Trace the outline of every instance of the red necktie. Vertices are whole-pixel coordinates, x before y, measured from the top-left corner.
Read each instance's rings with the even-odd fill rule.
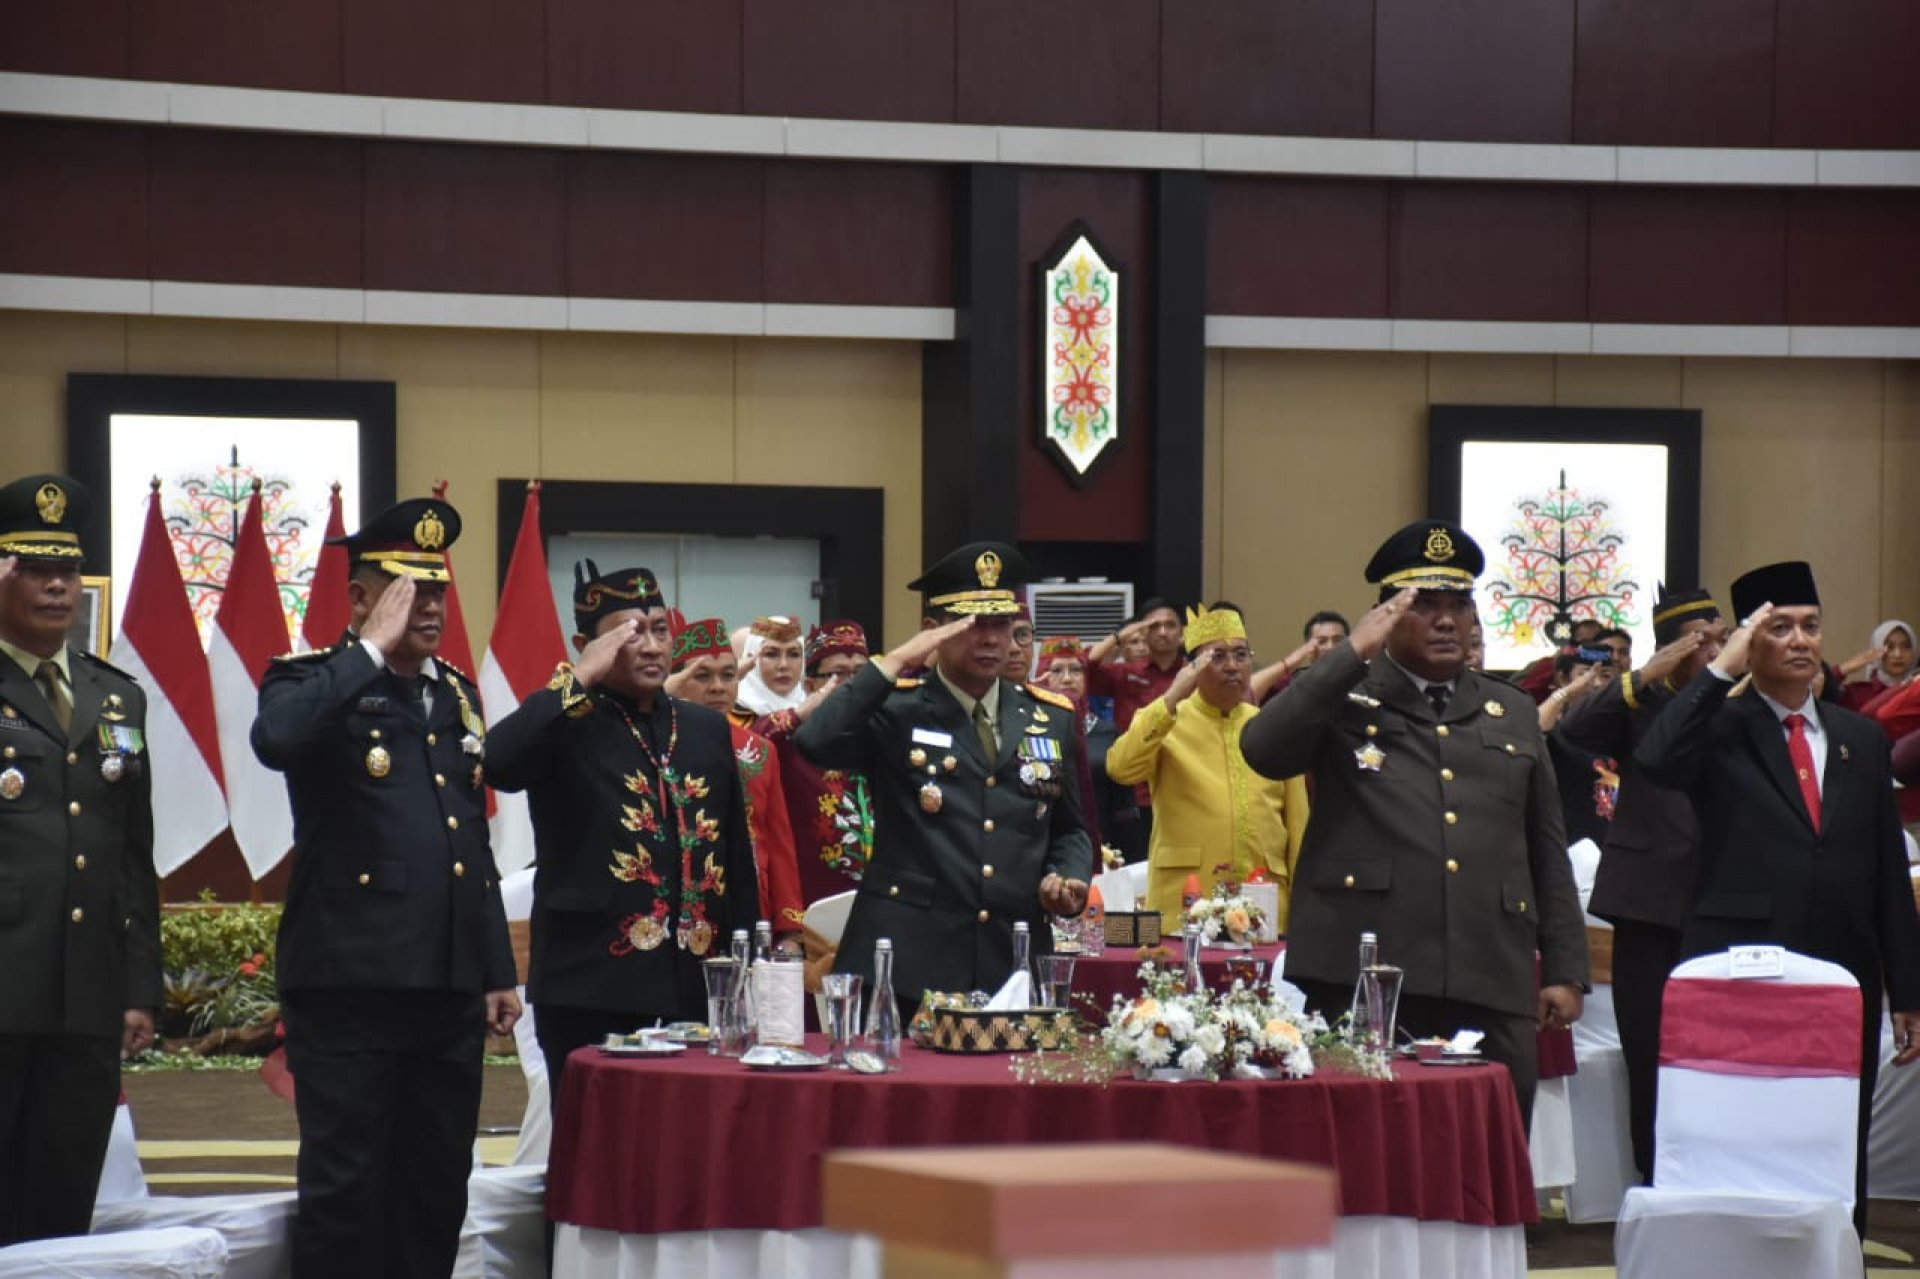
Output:
[[[1806,718],[1795,712],[1783,718],[1789,732],[1788,745],[1789,755],[1795,769],[1801,791],[1814,829],[1818,831],[1821,825],[1821,797],[1812,754],[1805,732]]]

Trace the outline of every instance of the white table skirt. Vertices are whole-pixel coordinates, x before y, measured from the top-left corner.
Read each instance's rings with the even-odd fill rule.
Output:
[[[881,1246],[877,1239],[822,1229],[789,1232],[737,1230],[660,1235],[631,1235],[558,1224],[553,1279],[809,1279],[827,1274],[855,1279],[882,1279]],[[1524,1227],[1481,1227],[1389,1217],[1352,1217],[1339,1220],[1333,1249],[1283,1255],[1276,1260],[1275,1279],[1523,1279],[1527,1272]]]

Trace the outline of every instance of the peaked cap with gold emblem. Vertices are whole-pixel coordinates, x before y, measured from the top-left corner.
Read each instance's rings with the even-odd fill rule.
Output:
[[[1012,617],[1020,612],[1022,606],[1018,591],[1029,581],[1029,569],[1023,555],[1012,545],[986,541],[966,544],[942,557],[907,587],[924,595],[929,612],[955,616],[980,615]]]
[[[26,476],[0,488],[0,555],[17,557],[21,559],[77,565],[86,558],[78,532],[86,523],[91,505],[89,491],[68,476],[48,473]]]
[[[1412,587],[1423,590],[1470,591],[1485,565],[1483,552],[1473,538],[1459,525],[1439,519],[1427,519],[1408,524],[1389,537],[1375,553],[1365,569],[1366,580],[1390,591]]]
[[[351,566],[370,565],[393,576],[409,576],[421,581],[446,583],[452,580],[446,554],[461,534],[462,522],[457,510],[441,498],[418,498],[402,501],[366,522],[359,530],[326,543],[345,547]]]

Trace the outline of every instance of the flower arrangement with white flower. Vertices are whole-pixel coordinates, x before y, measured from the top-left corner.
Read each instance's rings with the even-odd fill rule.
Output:
[[[1224,883],[1217,885],[1213,893],[1196,899],[1186,912],[1187,923],[1201,925],[1203,944],[1217,944],[1224,940],[1236,945],[1250,945],[1267,922],[1265,909],[1261,904],[1241,893],[1239,884]]]

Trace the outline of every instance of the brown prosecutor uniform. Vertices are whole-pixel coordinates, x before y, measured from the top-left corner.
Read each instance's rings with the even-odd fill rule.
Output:
[[[1311,773],[1316,801],[1294,877],[1286,977],[1308,989],[1350,989],[1356,978],[1358,939],[1364,930],[1378,934],[1382,961],[1404,969],[1402,1025],[1444,1034],[1446,1021],[1488,1032],[1483,1051],[1510,1066],[1524,1119],[1530,1117],[1537,1062],[1533,1022],[1541,984],[1587,985],[1587,942],[1566,848],[1557,787],[1531,698],[1509,684],[1463,669],[1442,716],[1385,653],[1365,664],[1346,642],[1300,674],[1244,728],[1241,750],[1251,767],[1269,778]]]

